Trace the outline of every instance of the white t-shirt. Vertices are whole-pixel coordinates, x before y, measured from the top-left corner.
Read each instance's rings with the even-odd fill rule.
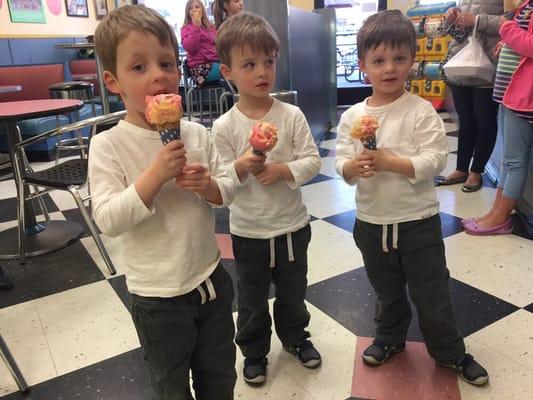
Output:
[[[141,128],[121,120],[118,125],[92,138],[89,156],[89,175],[92,196],[93,216],[97,225],[105,235],[120,237],[128,289],[132,293],[142,296],[171,297],[189,293],[209,277],[217,265],[220,255],[214,233],[215,220],[213,206],[194,193],[184,191],[171,180],[164,185],[156,196],[150,209],[146,207],[136,191],[134,183],[152,162],[163,146],[157,132]],[[217,183],[225,206],[233,200],[235,188],[206,133],[205,128],[198,124],[181,120],[181,133],[186,149],[203,149],[210,172]]]
[[[378,119],[377,147],[387,149],[400,156],[411,160],[415,173],[415,178],[411,179],[401,174],[389,172],[380,172],[369,178],[355,178],[347,182],[352,185],[356,185],[357,218],[365,222],[382,225],[398,223],[431,217],[439,212],[439,206],[433,181],[433,177],[443,170],[446,164],[448,148],[443,122],[429,102],[417,96],[405,92],[400,98],[389,104],[379,107],[371,107],[367,105],[368,99],[349,108],[342,116],[338,127],[336,151],[336,170],[342,177],[344,163],[353,158],[364,150],[360,141],[351,137],[350,132],[355,122],[363,115],[373,115]]]
[[[274,148],[267,155],[267,162],[282,162],[286,164],[294,177],[294,182],[280,180],[270,185],[263,185],[251,174],[241,183],[238,178],[233,162],[250,148],[248,141],[250,132],[256,121],[248,118],[235,106],[214,122],[212,132],[217,149],[237,187],[235,200],[230,206],[230,232],[239,236],[258,239],[268,239],[299,230],[309,222],[309,217],[301,195],[300,186],[314,177],[320,170],[321,160],[305,117],[298,107],[274,99],[271,109],[261,120],[269,122],[278,127],[278,141]]]

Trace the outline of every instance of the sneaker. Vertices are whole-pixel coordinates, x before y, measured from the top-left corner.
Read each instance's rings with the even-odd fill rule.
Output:
[[[283,346],[284,350],[296,356],[300,362],[303,366],[311,369],[316,368],[321,364],[321,356],[314,346],[311,341],[307,340],[297,346],[291,346],[287,347]]]
[[[387,344],[379,340],[375,339],[372,344],[365,350],[362,357],[364,362],[369,365],[376,366],[380,365],[387,361],[392,355],[398,353],[403,352],[405,348],[405,344],[399,345],[393,345]]]
[[[5,273],[3,269],[0,266],[0,289],[9,289],[13,288],[13,283]]]
[[[461,358],[455,361],[451,362],[441,362],[437,361],[437,364],[451,369],[455,371],[464,381],[468,383],[476,386],[480,386],[484,385],[488,382],[489,378],[487,371],[477,362],[474,360],[473,356],[467,353]]]
[[[262,385],[266,380],[266,376],[268,360],[265,356],[260,358],[245,358],[244,362],[243,375],[245,381],[250,384],[255,385]]]

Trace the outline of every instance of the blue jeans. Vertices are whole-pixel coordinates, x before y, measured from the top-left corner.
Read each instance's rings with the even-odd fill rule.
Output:
[[[533,124],[529,123],[526,119],[520,117],[511,110],[500,104],[502,111],[502,131],[504,134],[504,144],[502,162],[498,186],[503,188],[503,194],[505,197],[517,200],[521,198],[527,179],[529,168],[533,168],[530,161],[533,160]]]

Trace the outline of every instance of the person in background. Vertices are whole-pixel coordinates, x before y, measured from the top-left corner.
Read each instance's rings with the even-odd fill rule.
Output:
[[[513,229],[510,216],[524,190],[533,158],[533,24],[532,20],[533,8],[533,0],[525,0],[518,9],[511,22],[502,18],[500,31],[503,44],[497,69],[495,86],[493,95],[495,100],[500,103],[499,118],[501,122],[500,130],[504,142],[501,168],[496,196],[491,210],[484,216],[477,218],[469,218],[462,221],[465,232],[474,235],[490,235],[511,233]]]
[[[188,0],[185,9],[185,16],[183,25],[181,29],[181,41],[183,46],[187,53],[187,58],[186,63],[192,77],[198,86],[202,86],[207,82],[220,81],[221,77],[219,68],[220,66],[215,46],[216,34],[217,34],[215,26],[208,20],[205,8],[203,4],[200,0]]]
[[[6,274],[1,266],[0,267],[0,289],[10,289],[13,287],[13,283]]]
[[[474,192],[482,188],[482,174],[493,150],[495,144],[497,132],[497,113],[498,105],[492,98],[492,83],[483,82],[473,76],[463,80],[448,78],[448,83],[451,89],[455,106],[459,120],[459,130],[457,160],[456,169],[446,177],[440,175],[437,179],[437,185],[449,185],[463,183],[462,192]],[[452,27],[451,31],[454,38],[449,47],[449,59],[458,53],[468,42],[467,36],[472,31],[477,18],[477,36],[487,55],[495,63],[496,59],[493,55],[493,51],[499,40],[499,17],[504,13],[503,0],[462,0],[458,8],[449,9],[447,16],[447,23]]]
[[[488,373],[465,349],[465,343],[457,328],[450,292],[438,202],[433,177],[445,167],[448,147],[443,122],[429,102],[405,91],[404,87],[414,60],[416,49],[416,35],[412,22],[397,10],[388,10],[370,16],[358,32],[357,41],[359,64],[372,84],[372,95],[344,112],[339,123],[335,166],[338,173],[349,185],[356,185],[357,218],[354,225],[354,240],[362,254],[368,278],[376,294],[375,316],[376,336],[373,342],[363,353],[363,361],[370,366],[380,366],[393,355],[405,350],[406,337],[412,314],[407,293],[417,308],[420,328],[428,351],[437,364],[454,370],[463,379],[474,386],[488,383]],[[372,146],[365,147],[362,141],[352,136],[353,129],[357,134],[361,121],[374,120],[377,131]]]
[[[213,13],[215,20],[215,25],[217,29],[226,19],[243,11],[243,0],[215,0],[213,3]]]

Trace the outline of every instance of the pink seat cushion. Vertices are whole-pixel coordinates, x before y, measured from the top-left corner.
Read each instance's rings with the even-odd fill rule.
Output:
[[[50,95],[48,89],[52,84],[64,81],[64,68],[63,64],[50,64],[46,65],[13,66],[0,68],[0,85],[20,85],[23,91],[10,93],[0,94],[0,102],[39,99],[49,99]]]
[[[95,96],[98,96],[100,92],[98,83],[97,78],[97,72],[96,63],[94,59],[84,59],[80,60],[70,60],[70,68],[72,75],[73,80],[84,80],[93,83]],[[85,79],[89,76],[93,76],[95,78],[90,80]]]

